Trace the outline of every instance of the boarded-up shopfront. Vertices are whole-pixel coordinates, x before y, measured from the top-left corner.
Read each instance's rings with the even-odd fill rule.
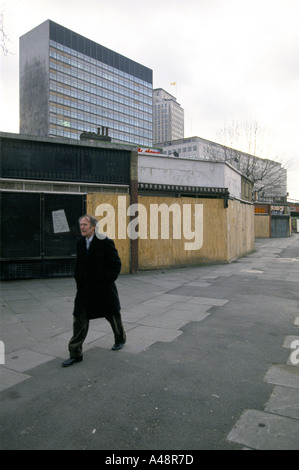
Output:
[[[136,167],[137,151],[134,147],[101,143],[95,144],[74,141],[43,138],[4,133],[0,133],[0,152],[1,156],[0,175],[0,211],[1,215],[0,236],[1,240],[0,255],[0,280],[41,278],[67,276],[73,276],[76,258],[76,243],[80,236],[78,218],[86,212],[86,197],[89,192],[96,192],[106,194],[121,194],[125,197],[131,198],[132,188],[136,186],[132,169]],[[124,270],[129,270],[128,266],[124,263]]]
[[[95,215],[99,221],[99,230],[106,232],[114,239],[122,261],[122,274],[140,270],[193,265],[204,263],[228,263],[254,250],[254,212],[250,197],[251,191],[250,182],[225,162],[189,162],[161,156],[157,159],[143,156],[139,162],[137,148],[114,144],[66,141],[12,134],[0,133],[1,169],[0,182],[1,230],[2,243],[0,252],[1,280],[25,278],[73,276],[76,254],[76,242],[80,235],[77,218],[85,212]]]
[[[123,272],[129,272],[131,268],[131,259],[132,245],[138,246],[138,269],[143,270],[179,266],[195,265],[202,263],[228,263],[254,250],[254,208],[252,204],[234,200],[225,201],[224,198],[210,197],[170,197],[165,195],[157,196],[139,195],[138,200],[138,205],[129,207],[130,201],[128,197],[112,194],[94,194],[87,195],[87,210],[96,215],[101,223],[101,227],[108,235],[114,239],[121,256],[123,264]]]
[[[291,233],[291,222],[289,206],[288,204],[267,204],[255,203],[255,238],[282,238],[289,237]]]

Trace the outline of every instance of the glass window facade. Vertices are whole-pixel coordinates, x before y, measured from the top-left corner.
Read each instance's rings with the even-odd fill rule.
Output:
[[[109,135],[113,142],[122,142],[135,145],[151,146],[153,141],[153,102],[152,70],[137,63],[65,28],[50,21],[49,30],[49,136],[79,139],[82,132],[97,132],[97,128],[104,126],[109,128]]]

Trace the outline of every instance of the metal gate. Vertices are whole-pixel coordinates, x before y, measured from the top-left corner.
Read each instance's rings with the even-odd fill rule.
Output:
[[[272,215],[271,220],[271,237],[274,238],[285,238],[290,236],[289,227],[289,217],[287,216],[278,216],[276,217]]]

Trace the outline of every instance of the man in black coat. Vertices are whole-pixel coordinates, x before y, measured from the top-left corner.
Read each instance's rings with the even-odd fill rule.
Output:
[[[80,229],[82,237],[77,244],[77,258],[75,272],[75,278],[77,286],[77,292],[74,305],[73,335],[69,343],[69,348],[70,358],[62,363],[62,367],[67,367],[82,361],[83,357],[82,346],[88,332],[89,324],[89,319],[105,318],[110,322],[114,335],[115,343],[111,350],[118,350],[122,348],[126,341],[126,335],[123,326],[120,311],[120,303],[117,288],[115,282],[121,270],[121,262],[117,250],[113,241],[107,237],[95,234],[97,219],[90,215],[85,215],[79,218]]]

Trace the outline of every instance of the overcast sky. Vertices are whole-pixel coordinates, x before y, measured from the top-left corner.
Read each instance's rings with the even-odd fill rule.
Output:
[[[174,95],[185,111],[185,137],[198,136],[216,142],[220,142],[219,131],[233,122],[255,121],[267,131],[259,145],[263,150],[259,156],[287,162],[288,168],[288,190],[291,198],[299,200],[299,154],[298,150],[299,118],[299,0],[82,0],[1,0],[1,11],[3,15],[9,53],[5,56],[1,51],[0,131],[19,133],[19,37],[43,22],[49,19],[152,69],[154,80],[154,88],[163,88]],[[245,144],[240,150],[247,151]]]

